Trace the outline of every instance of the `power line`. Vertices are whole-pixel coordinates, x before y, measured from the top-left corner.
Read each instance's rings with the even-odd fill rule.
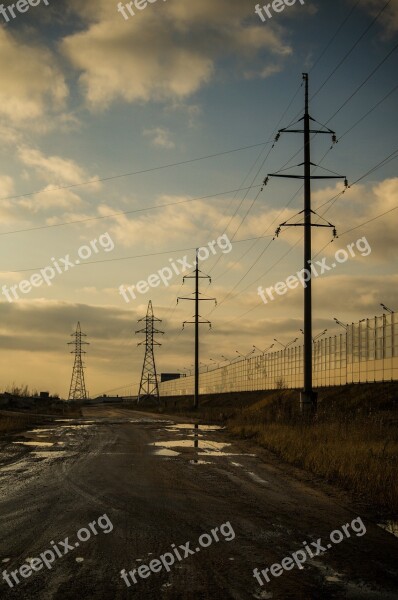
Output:
[[[314,70],[321,60],[338,35],[351,16],[358,6],[362,0],[357,0],[356,4],[352,6],[349,12],[340,24],[332,37],[316,61],[310,69],[310,74]]]
[[[173,202],[127,211],[123,211],[107,215],[103,215],[95,217],[89,217],[81,219],[52,224],[48,224],[34,227],[4,232],[0,232],[0,236],[10,235],[18,233],[27,232],[64,226],[83,223],[93,221],[114,218],[120,216],[139,213],[163,208],[192,202],[202,200],[206,200],[240,191],[244,191],[262,187],[259,185],[235,189],[199,197]]]
[[[266,145],[270,144],[272,142],[263,142],[255,144],[249,145],[227,151],[211,154],[204,156],[159,166],[144,169],[132,172],[101,178],[95,178],[88,181],[63,186],[59,186],[48,189],[34,191],[18,195],[4,197],[0,197],[0,200],[6,200],[17,199],[32,196],[38,194],[48,193],[63,190],[84,186],[91,185],[95,183],[110,181],[117,179],[156,171],[178,166],[187,164],[234,153],[244,150]]]
[[[398,87],[397,85],[386,95],[378,102],[362,117],[339,138],[341,140],[350,132],[371,113],[394,92],[395,92]],[[390,159],[390,155],[375,167],[368,172],[364,174],[361,178],[362,179],[369,175],[372,172],[383,166],[383,163],[387,164],[386,161],[390,162],[394,158]],[[344,190],[333,197],[318,207],[318,209],[331,202],[332,202],[330,209],[334,203],[346,190]],[[365,82],[364,81],[350,97],[338,110],[335,114],[340,111],[359,90],[363,86]],[[371,75],[366,78],[367,82],[371,76],[385,61],[389,55],[393,52],[391,50],[383,60],[373,71]],[[282,167],[282,169],[292,161],[301,151],[300,148]],[[252,265],[249,270],[251,270],[258,262],[264,254],[263,250],[258,257]],[[329,148],[320,161],[318,165],[319,167],[333,147]],[[289,202],[282,212],[288,207],[297,195],[300,190],[303,186],[300,187],[300,188]],[[240,260],[254,247],[257,242],[253,242],[255,243],[245,253]],[[246,276],[245,274],[233,289],[235,289]],[[224,302],[226,298],[225,298],[217,305],[220,306]],[[326,122],[329,123],[332,117]],[[312,139],[317,135],[316,133]],[[358,183],[359,180],[353,184]],[[265,248],[268,249],[269,245]],[[269,230],[267,228],[265,231]],[[211,312],[215,311],[213,309]],[[326,210],[323,214],[325,214]]]
[[[197,246],[192,247],[176,249],[170,249],[166,251],[136,255],[114,258],[105,259],[93,261],[88,261],[80,262],[78,266],[106,263],[111,262],[115,262],[140,258],[144,258],[169,254],[191,251],[192,250],[196,250]],[[20,273],[34,271],[38,271],[47,267],[37,267],[33,268],[14,270],[8,270],[2,272],[4,273]],[[253,241],[255,239],[260,239],[260,238],[251,237],[245,239],[239,240],[235,240],[235,244],[249,241]],[[260,236],[261,238],[274,237],[270,235],[268,236]]]
[[[235,299],[255,284],[278,265],[302,240],[304,236],[301,236],[294,245],[289,248],[283,255],[255,280],[253,281],[240,291],[233,295],[232,299]],[[353,183],[351,184],[350,188],[351,188],[362,180],[367,176],[398,157],[398,149],[381,161],[375,166],[370,169]],[[398,209],[398,205],[392,209],[374,217],[363,223],[340,234],[339,237],[347,233],[381,217],[397,209]],[[242,314],[227,322],[228,324],[247,315],[251,312],[263,305],[260,303],[243,314]],[[318,256],[330,243],[329,241],[319,253],[315,256]]]
[[[330,118],[327,122],[328,123],[334,118],[359,91],[373,76],[379,69],[398,48],[398,42],[387,54],[365,79],[347,99],[340,107]]]
[[[356,41],[350,49],[344,56],[337,65],[332,71],[323,83],[313,95],[312,94],[311,100],[313,100],[320,92],[337,71],[347,59],[362,40],[378,20],[391,2],[391,0],[388,0],[382,8],[369,25]]]
[[[271,139],[277,131],[279,126],[290,109],[297,96],[299,92],[302,87],[302,83],[300,83],[284,112],[279,120],[270,137]],[[235,231],[233,235],[232,240],[233,240],[247,216],[252,209],[261,191],[261,188],[260,191],[254,199],[238,227]],[[255,180],[263,168],[263,167],[276,143],[276,139],[275,139],[270,149],[261,165],[252,181],[252,185]],[[236,215],[247,196],[246,194],[235,212],[233,216],[230,220],[225,230],[227,230],[232,220]],[[212,268],[211,267],[210,272],[213,272],[217,265],[221,259],[221,257],[218,257]]]

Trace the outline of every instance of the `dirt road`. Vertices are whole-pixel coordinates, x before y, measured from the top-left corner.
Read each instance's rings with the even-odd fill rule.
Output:
[[[275,461],[265,461],[250,449],[230,443],[222,430],[202,428],[116,408],[94,407],[86,410],[84,419],[61,421],[16,438],[13,443],[3,445],[0,454],[0,561],[13,587],[3,578],[0,583],[0,596],[6,598],[51,600],[80,598],[123,599],[135,597],[146,599],[248,599],[253,598],[300,599],[357,598],[380,600],[398,598],[398,540],[333,495],[328,495],[314,485],[300,481]],[[264,576],[253,577],[253,569],[264,570],[299,551],[298,562],[304,551],[303,568],[299,569],[296,562],[289,570],[275,567]],[[30,561],[48,550],[46,557],[51,568]],[[350,524],[354,523],[348,538],[342,527]],[[136,584],[129,575],[121,577],[121,570],[132,571]],[[166,553],[171,554],[159,564],[157,559]],[[313,558],[304,548],[303,541],[312,550]],[[366,529],[365,533],[356,517],[361,517]],[[24,563],[32,565],[22,569],[24,576],[18,571]],[[153,570],[143,568],[152,562]],[[21,583],[16,583],[12,571]]]

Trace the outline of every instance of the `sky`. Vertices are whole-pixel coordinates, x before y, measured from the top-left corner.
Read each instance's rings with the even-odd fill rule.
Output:
[[[281,222],[300,223],[303,197],[301,180],[271,177],[261,192],[263,180],[270,173],[303,174],[303,135],[283,133],[274,145],[275,135],[280,128],[300,129],[304,106],[303,72],[309,73],[310,113],[318,130],[327,127],[336,132],[338,143],[333,145],[330,134],[312,136],[313,175],[342,175],[340,179],[312,181],[313,222],[335,225],[339,237],[332,242],[332,228],[313,228],[313,259],[337,265],[313,280],[314,335],[326,329],[329,336],[342,331],[332,318],[348,323],[381,314],[380,302],[396,309],[398,229],[397,122],[398,0],[309,0],[273,13],[264,23],[256,13],[254,0],[157,0],[130,14],[125,5],[109,0],[43,0],[11,18],[7,1],[0,19],[0,314],[1,388],[23,384],[67,397],[73,362],[68,343],[79,320],[90,345],[86,347],[86,384],[89,394],[137,392],[144,354],[139,331],[150,299],[161,324],[156,358],[158,372],[180,372],[193,366],[193,326],[182,322],[192,320],[194,303],[181,300],[193,291],[193,281],[182,277],[190,274],[196,247],[208,247],[209,258],[200,262],[201,271],[212,278],[200,280],[203,295],[218,300],[202,302],[199,314],[213,326],[200,326],[201,361],[207,365],[270,345],[276,337],[283,345],[303,335],[303,288],[297,287],[265,303],[257,292],[283,282],[303,268],[302,227],[283,227],[279,237],[273,236]],[[335,263],[335,252],[354,244],[347,260]],[[166,285],[157,276],[162,271]]]

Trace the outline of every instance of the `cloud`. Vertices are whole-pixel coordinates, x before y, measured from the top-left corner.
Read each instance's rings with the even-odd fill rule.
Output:
[[[62,184],[78,184],[88,179],[86,172],[74,161],[57,156],[45,156],[40,150],[26,146],[19,146],[18,153],[19,158],[24,165],[34,168],[36,172],[41,178],[46,180],[50,177],[55,179],[55,183]]]
[[[386,179],[380,182],[361,185],[357,185],[350,189],[337,201],[334,210],[325,214],[326,218],[336,224],[338,233],[343,236],[336,242],[341,248],[365,235],[372,247],[372,253],[366,260],[388,263],[391,259],[396,260],[398,251],[398,238],[397,234],[398,226],[398,177]],[[323,190],[314,194],[315,200],[319,200],[321,204],[335,195],[342,188],[336,187]],[[333,252],[337,249],[332,244],[323,254]],[[322,215],[326,207],[317,211]],[[392,211],[384,216],[379,216],[388,211]],[[319,232],[315,239],[320,240]],[[350,230],[347,234],[343,235],[346,230]],[[343,203],[344,209],[340,210]]]
[[[5,27],[0,27],[0,71],[2,75],[2,83],[0,89],[0,115],[6,118],[8,123],[26,126],[45,116],[47,111],[57,111],[63,108],[68,92],[64,77],[54,60],[52,54],[46,49],[25,43],[14,38]]]
[[[175,147],[175,143],[171,139],[171,134],[169,130],[159,127],[151,129],[145,129],[143,132],[143,136],[149,138],[151,145],[158,147],[167,149],[171,149]]]
[[[82,204],[81,198],[76,194],[70,190],[58,190],[53,192],[47,193],[47,190],[51,190],[53,186],[46,186],[43,191],[36,194],[28,198],[24,198],[19,201],[19,205],[33,213],[36,213],[40,211],[45,211],[51,208],[67,209],[79,206]]]
[[[9,176],[5,175],[0,175],[0,217],[3,224],[9,224],[17,221],[18,219],[15,208],[15,206],[12,202],[11,199],[7,199],[7,197],[12,196],[15,192],[14,183],[13,179]]]
[[[250,76],[266,77],[277,71],[284,60],[293,50],[283,41],[283,30],[275,23],[265,28],[254,19],[252,0],[203,0],[190,4],[183,0],[174,0],[168,3],[158,2],[126,21],[107,0],[87,0],[82,7],[80,2],[73,2],[72,6],[86,24],[86,29],[65,37],[61,45],[61,50],[74,67],[80,71],[80,81],[87,103],[91,109],[104,109],[118,99],[126,102],[157,101],[176,103],[183,102],[212,80],[220,63],[230,61],[229,72],[234,76],[245,76],[244,63],[249,60],[251,65]]]
[[[156,199],[156,204],[175,202],[182,202],[173,206],[168,206],[158,211],[150,211],[146,214],[130,218],[126,215],[120,215],[113,218],[114,224],[109,226],[109,230],[118,243],[126,247],[144,247],[157,248],[167,244],[166,249],[181,244],[191,248],[196,243],[203,246],[209,241],[222,234],[229,218],[220,208],[200,200],[184,203],[187,197],[170,196],[164,195]],[[102,204],[98,210],[100,215],[111,215],[118,211],[108,205]],[[172,244],[170,244],[170,232],[168,222],[173,229]],[[149,237],[147,231],[151,232]]]
[[[390,4],[382,14],[379,20],[383,27],[385,32],[389,37],[398,31],[398,0],[391,0]],[[362,10],[365,10],[373,16],[377,15],[386,3],[385,0],[363,0],[361,3]]]

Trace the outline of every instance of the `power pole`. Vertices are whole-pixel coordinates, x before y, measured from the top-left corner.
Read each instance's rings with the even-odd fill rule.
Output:
[[[186,323],[194,323],[195,327],[195,356],[194,375],[195,379],[194,384],[194,408],[197,409],[199,405],[199,324],[208,324],[211,329],[211,322],[206,319],[202,320],[199,314],[199,302],[209,300],[214,301],[217,305],[216,298],[200,297],[204,295],[199,290],[199,279],[208,279],[211,284],[211,279],[208,275],[204,274],[199,270],[198,265],[199,257],[198,258],[198,248],[196,252],[195,269],[192,274],[183,277],[183,284],[186,279],[195,279],[195,292],[193,293],[194,297],[181,297],[177,298],[177,305],[180,300],[195,300],[195,310],[194,321],[183,321],[183,330]]]
[[[291,175],[275,173],[269,174],[264,183],[268,182],[268,177],[280,177],[304,180],[304,210],[299,213],[304,216],[304,223],[282,223],[278,228],[276,233],[278,237],[282,227],[299,226],[304,227],[304,270],[310,273],[304,289],[304,388],[300,395],[300,406],[303,413],[315,412],[317,407],[317,394],[313,389],[313,376],[312,355],[313,351],[312,332],[312,227],[333,227],[333,236],[338,237],[334,225],[326,221],[322,224],[312,223],[312,215],[318,215],[311,209],[311,180],[316,179],[344,179],[347,188],[348,184],[346,177],[337,174],[324,176],[311,175],[311,167],[320,167],[311,161],[311,134],[327,134],[332,136],[333,143],[337,142],[336,133],[311,117],[309,113],[309,79],[308,74],[304,72],[303,77],[305,88],[305,115],[298,121],[303,121],[304,129],[291,129],[287,128],[279,130],[277,138],[282,133],[304,133],[304,162],[296,166],[304,166],[304,175]],[[322,126],[322,130],[311,129],[311,122],[317,123]]]
[[[145,328],[135,332],[145,334],[145,341],[138,343],[138,346],[145,345],[145,353],[137,401],[138,405],[141,400],[154,399],[159,403],[159,388],[156,369],[154,353],[154,346],[161,346],[161,344],[154,339],[154,334],[165,334],[154,327],[154,322],[161,322],[161,320],[155,317],[153,313],[152,301],[149,301],[146,316],[137,322],[145,322]]]
[[[70,352],[75,355],[75,356],[68,399],[71,400],[86,400],[87,398],[84,375],[84,366],[81,355],[87,353],[82,348],[83,345],[89,345],[89,343],[81,339],[88,336],[81,332],[80,322],[78,321],[76,331],[70,337],[74,337],[74,341],[68,343],[68,345],[73,345],[74,349]]]

